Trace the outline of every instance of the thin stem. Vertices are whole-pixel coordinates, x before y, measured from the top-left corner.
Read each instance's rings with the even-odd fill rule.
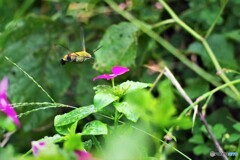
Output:
[[[95,144],[96,149],[100,152],[102,152],[102,148],[99,142],[95,136],[93,136],[95,135],[91,136],[94,144]]]
[[[207,107],[209,102],[210,102],[210,100],[212,96],[213,95],[209,95],[209,97],[208,97],[206,102],[205,103],[202,108],[202,115],[205,116]]]
[[[117,127],[118,126],[118,122],[119,118],[118,117],[119,115],[117,109],[115,109],[114,123],[114,126]]]
[[[43,90],[43,87],[37,82],[36,81],[33,77],[28,74],[28,73],[15,63],[6,56],[5,57],[6,61],[7,60],[15,66],[20,70],[31,80],[46,94],[53,103],[55,103],[55,101],[53,99],[48,93],[44,88]]]
[[[215,56],[209,45],[206,40],[204,40],[202,41],[203,45],[208,53],[217,71],[221,71],[222,69],[219,63],[218,62],[218,61]],[[238,99],[240,94],[239,92],[235,87],[234,85],[231,85],[229,86],[232,90],[238,97]],[[224,81],[224,82],[228,83],[226,82],[230,82],[230,81],[227,77],[224,72],[223,73],[219,75]]]
[[[234,84],[240,83],[240,79],[236,80],[235,80],[224,84],[206,93],[202,95],[198,98],[197,99],[197,100],[188,107],[185,109],[184,110],[180,115],[178,118],[181,118],[183,116],[196,105],[203,100],[207,98],[211,95],[212,95],[218,91],[229,86],[229,85]]]
[[[223,12],[228,1],[229,0],[224,0],[226,1],[222,3],[224,4],[222,5],[220,10],[214,20],[207,32],[205,36],[205,39],[210,35],[214,28],[217,23],[218,20]]]
[[[164,72],[162,71],[161,71],[158,76],[154,82],[152,86],[149,90],[149,92],[152,92],[153,88],[155,87],[162,76]]]
[[[198,113],[199,115],[201,120],[203,123],[206,129],[214,143],[214,144],[217,149],[219,153],[225,153],[219,143],[210,129],[208,124],[206,120],[204,115],[202,115],[199,111]],[[224,154],[222,154],[222,156],[224,160],[228,160],[227,156]]]
[[[65,105],[61,106],[55,105],[51,106],[41,107],[35,109],[29,110],[25,112],[19,114],[18,117],[21,118],[23,116],[25,116],[33,112],[40,111],[38,110],[43,110],[53,108],[65,107],[69,108],[69,106]],[[71,106],[70,108],[72,108]]]
[[[128,12],[120,9],[116,3],[111,0],[105,0],[105,1],[113,10],[117,12],[122,16],[128,20],[137,27],[145,33],[150,37],[156,41],[177,58],[183,63],[187,66],[204,79],[206,80],[215,86],[218,86],[222,84],[213,76],[189,60],[177,49],[171,44],[167,41],[158,35],[158,34],[151,30],[151,27],[141,21],[140,21],[134,17]],[[228,90],[224,90],[224,92],[234,99],[237,99],[235,95],[231,92]]]
[[[10,138],[15,132],[14,130],[13,132],[9,132],[3,135],[4,139],[3,140],[0,144],[0,147],[4,147],[6,145]]]
[[[215,67],[217,71],[223,70],[222,69],[218,61],[210,47],[206,40],[199,34],[195,31],[179,18],[169,6],[164,0],[159,0],[159,1],[164,7],[176,22],[181,26],[194,37],[202,43],[207,52]],[[237,98],[239,98],[240,93],[234,85],[230,85],[231,90],[236,94]],[[226,83],[231,82],[223,72],[220,76],[223,80]]]
[[[112,85],[113,89],[115,87],[114,78],[111,79]]]
[[[173,19],[166,19],[168,20],[164,20],[160,22],[153,25],[152,24],[152,29],[160,27],[167,24],[175,23],[175,20]]]

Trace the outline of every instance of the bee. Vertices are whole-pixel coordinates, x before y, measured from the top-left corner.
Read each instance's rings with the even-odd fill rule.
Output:
[[[82,31],[82,46],[83,50],[82,51],[67,53],[69,54],[64,55],[60,62],[63,66],[66,62],[83,62],[87,60],[88,59],[89,59],[93,58],[91,54],[86,51],[85,42],[83,28]]]

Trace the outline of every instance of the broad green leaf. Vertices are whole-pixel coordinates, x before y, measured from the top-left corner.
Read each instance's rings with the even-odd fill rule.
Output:
[[[202,133],[198,134],[192,135],[194,136],[190,138],[189,141],[189,142],[197,144],[203,144],[204,142],[203,136],[200,134]]]
[[[137,107],[133,105],[129,105],[129,103],[125,102],[116,102],[115,104],[114,102],[114,107],[119,111],[117,112],[123,113],[126,117],[128,119],[134,122],[136,122],[138,119],[140,115],[140,110],[138,108],[134,108]]]
[[[67,135],[71,132],[69,131],[71,127],[74,123],[73,123],[71,124],[70,124],[62,126],[55,126],[55,130],[58,131],[56,132],[62,135]]]
[[[156,113],[157,113],[156,108],[157,101],[152,96],[148,91],[141,89],[133,91],[125,95],[123,104],[120,107],[120,111],[125,112],[128,119],[129,118],[135,121],[140,115],[144,120],[149,121],[154,121],[153,118],[154,120],[153,114]],[[130,110],[122,107],[127,107],[127,106],[131,106],[132,109],[131,108]],[[134,112],[130,114],[133,108],[134,108]],[[126,103],[128,105],[125,106],[124,106]],[[151,119],[148,118],[152,117],[151,118]]]
[[[83,128],[82,135],[104,135],[108,133],[107,125],[106,124],[101,122],[102,121],[95,120],[94,121],[87,123]]]
[[[131,81],[127,81],[122,83],[119,85],[119,88],[125,91],[124,93],[126,94],[133,91],[140,89],[146,88],[151,86],[153,84],[147,83],[137,82]]]
[[[239,132],[240,132],[240,123],[237,123],[233,125],[233,128]]]
[[[96,110],[97,111],[98,111],[104,108],[105,107],[118,99],[119,99],[119,97],[114,95],[110,93],[104,92],[101,92],[97,93],[94,97],[94,106]]]
[[[224,124],[219,124],[221,123],[214,125],[213,130],[212,131],[217,139],[223,138],[222,137],[222,135],[226,132],[226,128],[222,125]]]
[[[80,120],[86,117],[95,112],[94,106],[92,105],[88,106],[82,107],[72,110],[71,112],[66,113],[62,115],[57,115],[54,120],[54,126],[56,127],[68,125]]]
[[[202,145],[198,145],[195,147],[193,149],[194,154],[199,155],[204,155],[208,154],[209,156],[210,151],[214,149],[209,148],[206,144],[200,144]]]
[[[96,62],[94,66],[97,70],[106,71],[110,71],[113,66],[118,65],[124,66],[128,67],[134,65],[135,63],[137,44],[137,33],[138,29],[131,23],[125,22],[123,22],[116,25],[113,25],[109,28],[107,30],[103,37],[99,45],[103,47],[95,53],[96,61]]]

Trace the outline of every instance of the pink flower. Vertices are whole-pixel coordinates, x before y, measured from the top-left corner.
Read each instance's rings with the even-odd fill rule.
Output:
[[[125,73],[129,71],[129,69],[125,67],[119,66],[114,66],[112,69],[112,74],[106,74],[100,75],[96,77],[93,78],[94,81],[98,79],[105,79],[109,80]]]
[[[76,150],[75,153],[77,156],[77,160],[94,160],[92,156],[89,152],[81,150]]]
[[[38,155],[39,151],[40,150],[45,146],[45,142],[33,141],[31,142],[33,155],[36,156]]]
[[[20,127],[20,122],[14,109],[9,102],[7,96],[8,80],[7,76],[6,78],[5,76],[0,83],[0,111],[4,112],[10,119],[12,119],[15,124],[19,127]]]

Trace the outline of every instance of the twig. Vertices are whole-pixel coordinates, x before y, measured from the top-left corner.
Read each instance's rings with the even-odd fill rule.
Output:
[[[225,153],[219,143],[210,129],[208,124],[206,120],[204,115],[202,115],[199,111],[198,113],[199,115],[201,120],[203,123],[206,129],[209,134],[215,145],[218,150],[219,154],[220,152],[224,160],[228,160],[227,156],[225,156],[227,155],[223,153]]]
[[[0,147],[4,147],[6,145],[10,138],[15,132],[14,130],[13,132],[9,132],[5,134],[4,134],[3,138],[4,137],[3,141],[0,143]]]

